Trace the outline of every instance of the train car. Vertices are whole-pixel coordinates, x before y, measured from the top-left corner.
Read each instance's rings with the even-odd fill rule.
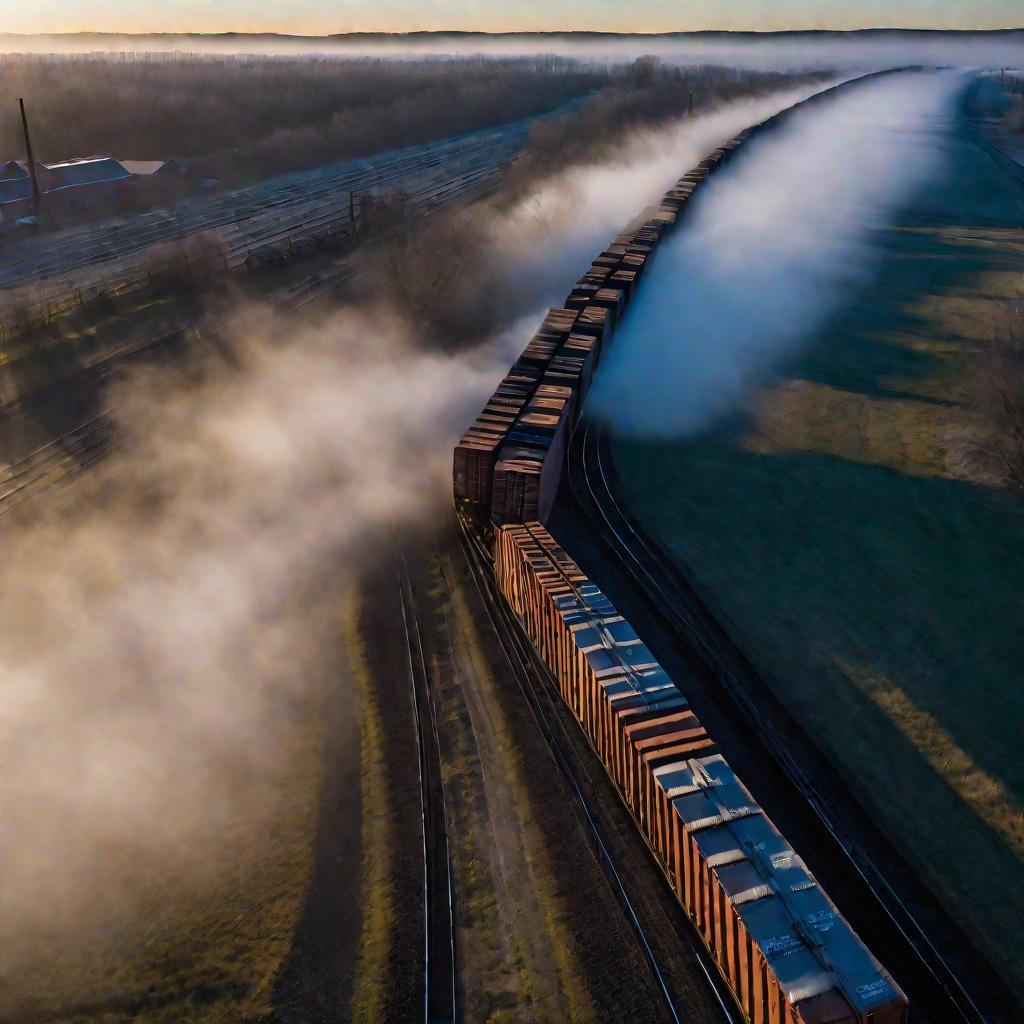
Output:
[[[453,459],[453,488],[456,506],[478,524],[547,521],[564,465],[567,440],[581,411],[585,395],[602,350],[634,294],[648,262],[667,233],[675,227],[702,182],[751,134],[744,132],[680,179],[658,204],[646,210],[598,256],[572,288],[562,308],[550,309],[540,328],[480,414],[455,447]],[[548,386],[568,389],[564,406],[539,408],[533,399],[542,381]]]
[[[906,1024],[910,1003],[891,977],[874,958],[722,756],[681,693],[631,627],[539,522],[495,527],[495,571],[499,588],[518,618],[653,851],[676,896],[751,1024]]]

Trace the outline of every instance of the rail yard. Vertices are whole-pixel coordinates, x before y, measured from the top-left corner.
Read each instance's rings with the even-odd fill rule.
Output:
[[[7,869],[14,887],[0,961],[0,1024],[345,1024],[1012,1024],[1024,1015],[1002,915],[980,936],[979,915],[877,807],[885,774],[903,770],[867,716],[816,693],[831,677],[782,686],[787,659],[748,618],[755,594],[764,624],[810,604],[777,595],[752,539],[776,520],[704,448],[787,451],[843,432],[870,362],[890,410],[911,393],[910,372],[989,312],[974,292],[1006,309],[1004,376],[1018,364],[1021,171],[1014,133],[1015,75],[938,67],[931,51],[908,48],[905,58],[795,75],[695,114],[692,101],[573,162],[572,146],[617,108],[599,94],[511,123],[189,199],[165,211],[13,236],[1,243],[0,296],[25,296],[2,325],[0,526],[19,585],[0,589],[0,660],[8,650],[15,766],[0,791],[25,839]],[[830,162],[851,157],[834,139],[802,152],[812,125],[852,137],[865,155],[864,188],[882,191],[874,147],[902,132],[948,156],[966,138],[987,171],[962,197],[966,228],[940,210],[936,178],[883,214],[839,192]],[[792,277],[783,245],[756,253],[745,219],[771,238],[800,163],[828,197],[828,220],[791,224],[795,245],[841,265],[835,279],[748,303],[730,240]],[[928,427],[989,492],[975,499],[1013,535],[1018,494],[981,461],[982,428],[961,435],[957,418],[991,381],[994,364],[958,350],[958,393],[933,369]],[[846,339],[856,303],[885,302],[899,262],[875,263],[829,235],[851,229],[915,258],[939,232],[944,263],[900,286],[921,305],[885,337],[905,347],[896,358]],[[767,369],[756,363],[757,346],[814,329],[845,346],[827,371],[789,340]],[[642,56],[621,79],[642,98],[683,79],[672,64]],[[1001,780],[965,730],[919,750],[940,780],[965,749]],[[634,211],[589,263],[576,266],[588,218],[607,209]],[[825,411],[777,382],[805,355],[829,393]],[[197,284],[159,275],[153,257],[202,245]],[[392,298],[424,284],[433,302],[460,304],[458,318],[433,321]],[[622,350],[644,334],[680,348],[637,374]],[[668,132],[688,159],[663,181],[643,164]],[[674,406],[720,386],[731,396],[692,428]],[[919,447],[902,433],[890,464],[924,478]],[[712,370],[735,304],[739,357]],[[792,665],[812,667],[823,642],[804,628]],[[912,101],[934,87],[934,133],[923,132]],[[734,596],[707,567],[714,554],[741,584]],[[906,773],[929,802],[933,782],[915,762]],[[854,756],[834,750],[842,728],[859,729]],[[816,699],[851,723],[823,730]],[[856,544],[883,528],[866,520],[850,526]],[[975,792],[959,796],[1009,834]],[[705,278],[678,258],[682,249],[713,269]],[[912,801],[916,793],[899,779],[886,799]],[[812,289],[843,291],[821,313]],[[786,496],[796,521],[803,492]],[[669,311],[700,304],[691,321]]]
[[[67,230],[57,250],[46,241],[35,239],[8,246],[0,273],[0,288],[12,288],[31,283],[36,293],[34,302],[56,304],[69,297],[85,297],[134,282],[145,275],[143,265],[150,247],[210,232],[222,242],[225,267],[231,269],[288,245],[351,233],[354,205],[339,195],[379,190],[401,190],[426,207],[444,205],[453,195],[485,192],[503,166],[520,149],[526,138],[530,120],[499,128],[319,170],[291,175],[222,196],[185,201],[162,213],[144,214],[115,225],[101,222]]]

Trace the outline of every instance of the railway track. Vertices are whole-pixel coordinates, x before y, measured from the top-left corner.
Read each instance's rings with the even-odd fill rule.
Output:
[[[576,738],[560,712],[560,700],[557,689],[495,585],[490,557],[467,525],[460,520],[456,524],[462,549],[476,590],[521,693],[561,775],[574,800],[578,819],[590,841],[590,850],[598,862],[645,957],[668,1020],[681,1024],[696,1020],[691,1000],[705,1008],[700,1019],[736,1024],[743,1020],[701,946],[696,942],[688,921],[681,920],[673,903],[665,903],[669,891],[656,892],[635,874],[627,871],[623,843],[640,843],[640,836],[631,828],[617,834],[611,822],[612,816],[599,787],[607,782],[601,775],[596,783],[574,752]],[[682,938],[691,956],[686,983],[678,971],[672,973],[657,950],[660,944],[651,931],[651,922]]]
[[[830,840],[831,849],[857,880],[904,945],[904,958],[911,957],[941,995],[944,1008],[937,1020],[979,1024],[997,1024],[998,1019],[980,1007],[955,967],[942,954],[912,910],[891,885],[878,865],[845,831],[823,795],[792,754],[790,746],[763,705],[750,697],[750,689],[764,686],[752,678],[757,672],[746,660],[690,582],[681,575],[621,507],[614,494],[613,475],[607,463],[607,440],[600,428],[583,419],[572,438],[567,464],[569,488],[584,515],[589,507],[600,536],[672,631],[694,645],[702,660],[725,687],[730,698],[810,809],[816,822]],[[885,950],[887,960],[894,954]]]
[[[250,253],[310,234],[311,227],[318,233],[350,231],[349,193],[383,188],[398,189],[421,195],[443,195],[450,186],[452,164],[459,166],[462,178],[483,181],[495,177],[525,142],[532,118],[499,127],[290,176],[214,198],[189,199],[165,214],[145,215],[111,226],[87,225],[62,233],[60,248],[36,240],[11,249],[0,272],[0,290],[30,284],[36,287],[36,302],[56,304],[67,297],[116,286],[129,287],[140,275],[150,247],[210,232],[220,236],[229,270],[242,266]]]
[[[52,441],[16,460],[0,473],[0,519],[30,498],[60,490],[119,446],[115,438],[115,425],[109,417],[101,415],[76,425]],[[442,210],[474,202],[494,190],[499,168],[492,174],[471,173],[448,177],[443,181],[411,196],[411,208],[418,216],[427,217]],[[278,304],[283,311],[292,315],[309,315],[326,300],[339,293],[355,274],[355,257],[350,255],[340,260],[329,271],[310,276],[280,294]],[[99,387],[128,363],[147,358],[180,341],[183,331],[173,330],[150,337],[116,351],[79,372],[73,380],[63,382],[62,387]],[[228,331],[238,318],[220,318],[208,326],[208,332],[215,336]],[[24,403],[14,402],[0,408],[0,414],[10,415],[18,412]]]
[[[113,442],[113,426],[108,417],[100,415],[10,464],[0,475],[0,518],[24,502],[57,487],[102,459],[108,452]]]
[[[399,545],[396,572],[407,654],[408,674],[416,728],[423,848],[424,968],[423,1024],[454,1024],[458,1021],[456,940],[451,863],[447,829],[447,812],[438,735],[430,679],[416,606],[416,600],[404,552]]]

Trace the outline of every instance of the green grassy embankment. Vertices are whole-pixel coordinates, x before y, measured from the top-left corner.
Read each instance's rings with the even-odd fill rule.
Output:
[[[881,273],[807,348],[804,357],[752,399],[741,418],[687,442],[614,441],[613,456],[629,506],[651,534],[688,565],[725,615],[786,706],[828,754],[859,797],[1014,988],[1024,983],[1024,961],[1016,954],[1024,881],[1024,503],[977,480],[957,453],[969,415],[959,403],[978,352],[992,344],[993,323],[1011,302],[1024,298],[1024,192],[1019,180],[968,138],[954,142],[957,174],[927,203],[927,211],[875,240]]]

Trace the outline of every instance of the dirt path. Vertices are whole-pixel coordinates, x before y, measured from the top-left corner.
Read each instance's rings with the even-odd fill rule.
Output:
[[[444,574],[451,580],[450,567],[434,560],[428,580],[431,587],[426,601],[434,626],[434,681],[451,808],[455,869],[464,886],[459,904],[459,931],[465,1020],[488,1020],[495,1011],[508,1011],[510,1020],[589,1020],[593,1011],[580,975],[579,953],[560,916],[553,912],[553,892],[544,844],[531,820],[528,796],[524,788],[522,758],[501,715],[495,690],[497,684],[488,667],[462,593],[457,584],[449,592]]]
[[[658,1000],[645,963],[577,822],[572,802],[512,677],[468,573],[455,537],[448,533],[420,559],[416,588],[434,671],[434,688],[449,806],[449,828],[456,888],[462,1020],[508,1024],[515,1022],[641,1022],[651,1024],[661,1019]]]

